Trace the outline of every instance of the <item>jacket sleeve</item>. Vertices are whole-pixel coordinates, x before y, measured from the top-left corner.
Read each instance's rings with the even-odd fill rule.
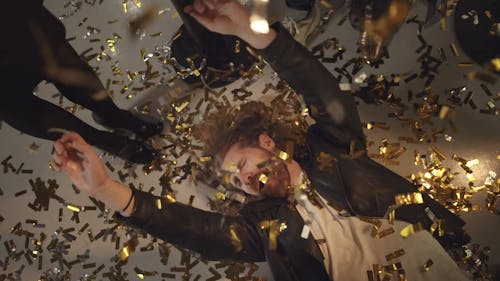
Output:
[[[364,137],[357,107],[352,95],[340,91],[339,84],[335,77],[304,47],[294,40],[288,32],[283,28],[281,24],[277,23],[272,26],[277,32],[277,37],[268,47],[261,51],[261,54],[283,80],[284,79],[297,93],[302,95],[309,109],[310,115],[315,119],[317,127],[325,134],[324,136],[339,144],[345,145],[349,145],[351,140],[355,140],[357,148],[364,149],[365,145]]]
[[[124,217],[115,212],[115,218],[124,224],[141,229],[154,236],[181,247],[198,252],[205,258],[211,260],[228,259],[245,262],[256,262],[265,260],[261,239],[257,229],[247,220],[242,216],[227,216],[202,210],[176,202],[172,203],[165,199],[139,190],[134,190],[135,200],[134,211],[130,217]]]

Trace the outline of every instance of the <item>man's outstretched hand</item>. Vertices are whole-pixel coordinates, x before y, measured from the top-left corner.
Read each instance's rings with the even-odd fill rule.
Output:
[[[74,132],[64,134],[59,140],[54,143],[53,166],[56,171],[61,171],[67,174],[75,185],[86,192],[91,196],[95,196],[99,189],[105,186],[107,181],[111,180],[107,174],[103,163],[94,150],[81,136]]]
[[[131,189],[115,181],[107,174],[103,163],[94,150],[81,136],[74,132],[64,134],[54,145],[53,164],[54,169],[59,172],[63,172],[68,175],[74,184],[80,189],[84,191],[93,197],[105,203],[106,207],[118,211],[125,216],[131,216],[135,202]]]
[[[185,12],[193,17],[201,24],[211,31],[228,35],[234,35],[239,37],[256,49],[262,49],[268,46],[273,41],[276,36],[276,32],[272,29],[268,34],[257,34],[252,31],[250,27],[250,15],[244,6],[235,0],[194,0],[193,5],[189,5],[184,8]]]

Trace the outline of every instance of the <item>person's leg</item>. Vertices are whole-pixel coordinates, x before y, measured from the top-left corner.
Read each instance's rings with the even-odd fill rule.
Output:
[[[39,98],[33,95],[29,92],[24,91],[24,95],[19,94],[22,98],[13,99],[8,102],[4,101],[0,103],[0,118],[8,124],[22,132],[40,138],[50,140],[55,140],[62,136],[60,132],[49,130],[56,128],[79,133],[87,141],[91,144],[112,154],[136,163],[148,163],[152,161],[155,155],[155,151],[149,146],[140,142],[134,141],[122,136],[105,131],[98,130],[90,126],[65,110],[49,102]]]
[[[106,126],[114,128],[122,128],[133,132],[140,137],[146,138],[161,132],[163,127],[161,122],[145,120],[144,118],[140,118],[129,111],[120,109],[116,105],[108,95],[104,87],[92,68],[79,57],[70,44],[65,41],[58,44],[54,49],[57,59],[57,66],[67,75],[50,78],[50,80],[65,97],[74,102],[81,105],[94,112],[97,116],[96,121]],[[75,76],[83,79],[74,79]]]

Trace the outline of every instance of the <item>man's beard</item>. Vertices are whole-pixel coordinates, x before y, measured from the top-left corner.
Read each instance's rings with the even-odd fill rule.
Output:
[[[259,188],[262,195],[266,197],[282,198],[287,196],[288,194],[290,183],[290,175],[287,168],[285,161],[278,158],[274,160],[273,166],[266,167],[262,173],[267,176],[267,180],[264,184],[261,180],[257,183]]]

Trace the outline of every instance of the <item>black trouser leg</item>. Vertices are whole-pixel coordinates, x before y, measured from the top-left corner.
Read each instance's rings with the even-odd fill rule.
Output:
[[[98,130],[90,126],[72,114],[61,108],[49,102],[39,98],[29,92],[22,94],[23,98],[14,100],[10,102],[3,102],[0,109],[0,116],[6,123],[24,133],[40,138],[50,140],[57,140],[62,134],[55,132],[49,132],[49,128],[58,128],[79,133],[86,141],[95,146],[111,153],[116,154],[120,147],[126,144],[127,139],[121,136],[108,132]]]
[[[48,81],[52,82],[57,88],[61,94],[73,102],[79,104],[96,113],[102,118],[108,119],[112,121],[118,122],[124,118],[124,111],[118,108],[112,100],[107,94],[105,89],[101,82],[91,67],[84,61],[80,57],[74,50],[68,42],[64,41],[53,48],[57,64],[61,75],[54,77],[49,77]]]

